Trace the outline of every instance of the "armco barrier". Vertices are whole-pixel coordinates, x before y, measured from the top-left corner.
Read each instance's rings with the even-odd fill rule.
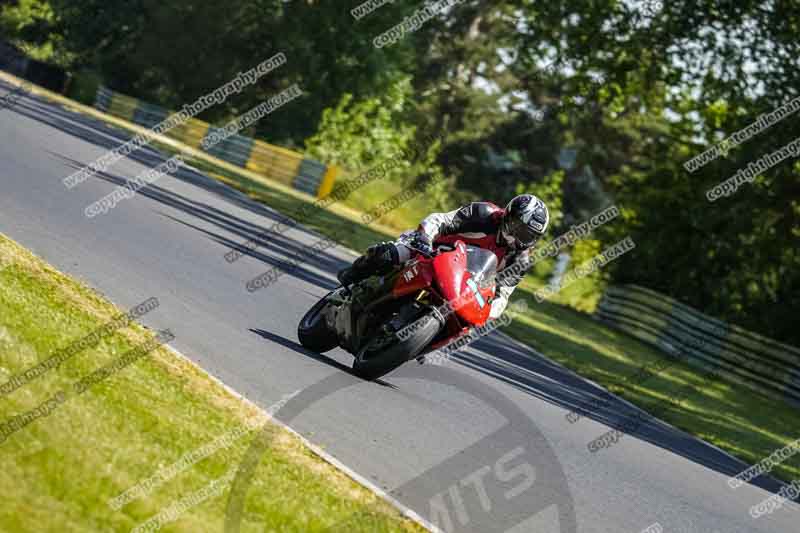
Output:
[[[595,312],[595,317],[639,339],[691,364],[716,373],[722,378],[772,398],[780,398],[800,407],[800,349],[776,341],[708,316],[671,298],[648,289],[633,285],[608,287]]]
[[[267,179],[285,184],[319,198],[326,197],[332,190],[339,169],[333,165],[326,165],[312,159],[305,158],[302,154],[258,140],[239,135],[232,135],[205,151],[209,154],[262,175]],[[96,95],[95,108],[147,128],[151,128],[163,121],[172,113],[168,110],[122,94],[101,86]],[[186,122],[166,132],[165,135],[182,142],[194,148],[203,150],[202,143],[205,138],[219,129],[205,122],[192,118]]]

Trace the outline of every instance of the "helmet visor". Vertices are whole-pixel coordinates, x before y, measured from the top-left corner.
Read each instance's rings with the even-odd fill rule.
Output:
[[[537,242],[542,235],[526,224],[521,220],[516,218],[509,221],[506,227],[506,233],[515,239],[516,243],[520,246],[525,247],[531,246]]]

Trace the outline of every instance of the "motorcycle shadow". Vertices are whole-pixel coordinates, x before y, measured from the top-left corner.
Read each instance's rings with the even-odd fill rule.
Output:
[[[317,353],[307,349],[297,342],[291,340],[274,333],[262,329],[252,328],[249,331],[256,334],[269,341],[273,342],[298,353],[351,375],[355,380],[375,383],[382,386],[397,389],[397,386],[381,379],[370,380],[366,380],[358,376],[353,372],[352,368],[326,355]]]

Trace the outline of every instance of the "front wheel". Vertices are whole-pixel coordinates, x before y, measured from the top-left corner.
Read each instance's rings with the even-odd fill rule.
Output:
[[[418,318],[419,324],[405,340],[401,340],[393,334],[388,338],[386,334],[378,334],[367,342],[357,353],[352,367],[355,374],[364,379],[373,380],[385,375],[409,360],[414,358],[437,336],[443,324],[431,313]]]
[[[298,338],[303,347],[319,353],[323,353],[332,349],[338,346],[338,338],[336,334],[328,328],[323,311],[328,304],[330,296],[334,293],[331,292],[316,303],[303,317],[298,326]]]

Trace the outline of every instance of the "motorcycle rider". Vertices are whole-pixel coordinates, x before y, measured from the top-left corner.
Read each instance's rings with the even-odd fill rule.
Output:
[[[492,303],[490,318],[495,319],[500,317],[507,306],[510,296],[521,280],[530,264],[529,251],[545,233],[549,224],[549,212],[543,201],[530,193],[514,197],[503,209],[490,202],[474,202],[453,211],[445,213],[432,213],[423,220],[415,232],[409,232],[403,235],[413,235],[423,247],[452,244],[457,240],[492,251],[498,257],[498,271],[507,275],[498,275],[496,296]],[[337,276],[341,284],[346,287],[372,276],[385,274],[411,259],[412,251],[401,242],[384,242],[372,246],[349,267],[340,271]]]

